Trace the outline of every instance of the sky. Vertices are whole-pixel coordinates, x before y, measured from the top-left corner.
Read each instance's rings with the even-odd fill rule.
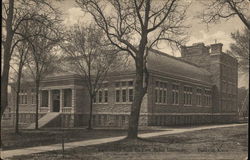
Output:
[[[186,46],[193,45],[191,44],[196,43],[203,42],[206,46],[215,43],[215,41],[223,44],[223,50],[224,52],[229,49],[229,44],[235,42],[231,38],[231,33],[238,30],[242,30],[244,27],[243,23],[240,21],[238,17],[234,17],[227,20],[221,20],[220,23],[214,24],[209,25],[202,23],[200,19],[195,17],[201,12],[203,8],[199,2],[199,0],[186,0],[192,2],[187,12],[187,22],[190,27],[187,31],[189,38],[188,43],[187,41]],[[56,4],[61,10],[63,14],[64,19],[63,23],[67,26],[77,23],[80,21],[83,22],[89,19],[89,15],[84,14],[81,10],[77,5],[74,0],[64,0]],[[168,47],[162,43],[160,50],[166,53],[171,54],[176,56],[180,56],[179,51],[173,51]],[[245,85],[249,83],[244,80],[240,79],[240,84]]]
[[[231,19],[227,21],[223,20],[220,23],[207,26],[207,24],[202,23],[201,20],[196,18],[199,12],[202,12],[202,7],[198,0],[192,0],[192,2],[188,10],[187,15],[187,23],[189,24],[190,28],[186,29],[189,36],[189,40],[186,45],[191,45],[194,43],[202,42],[206,45],[207,45],[214,43],[216,39],[217,43],[223,43],[223,51],[225,51],[229,48],[229,44],[233,42],[233,41],[230,36],[231,33],[240,30],[244,27],[243,23],[240,21],[238,17],[231,18]],[[84,14],[74,1],[75,0],[66,0],[64,1],[60,1],[60,4],[57,4],[63,13],[64,15],[64,24],[67,25],[71,25],[80,21],[85,21],[83,20],[89,19],[89,16]],[[163,46],[163,48],[159,50],[164,52],[168,51],[168,48]]]

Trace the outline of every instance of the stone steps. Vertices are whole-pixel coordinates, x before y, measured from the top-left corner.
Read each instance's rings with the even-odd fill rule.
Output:
[[[49,113],[48,113],[44,116],[38,120],[38,128],[41,128],[47,124],[54,119],[60,115],[60,113],[58,112],[51,112]],[[35,127],[35,123],[30,124],[27,128],[28,129],[34,129]]]

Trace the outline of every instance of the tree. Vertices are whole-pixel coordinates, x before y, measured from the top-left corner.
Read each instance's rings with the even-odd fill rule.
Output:
[[[241,74],[248,74],[249,70],[249,56],[250,32],[246,27],[242,32],[238,31],[234,32],[236,33],[231,33],[231,36],[234,41],[235,42],[230,44],[230,49],[228,52],[228,54],[232,55],[233,57],[237,58],[239,65],[239,70]]]
[[[114,0],[109,1],[93,0],[76,0],[76,3],[81,7],[83,11],[92,15],[95,22],[104,32],[110,43],[120,49],[120,50],[128,52],[134,59],[136,68],[134,99],[132,103],[129,121],[128,133],[127,137],[132,139],[137,138],[138,132],[138,122],[142,100],[147,91],[148,81],[147,61],[148,49],[158,45],[160,41],[164,40],[172,44],[180,45],[183,41],[183,29],[186,28],[182,25],[184,20],[187,7],[185,3],[180,2],[176,0],[159,1],[145,0],[124,1]]]
[[[215,23],[219,21],[221,19],[229,19],[235,16],[239,17],[239,18],[246,27],[250,30],[250,22],[249,20],[250,16],[249,12],[250,4],[249,0],[212,0],[208,1],[202,1],[202,3],[205,8],[201,16],[202,20],[206,23]]]
[[[203,4],[206,8],[203,11],[203,13],[201,17],[203,22],[207,23],[207,24],[211,23],[215,23],[221,20],[221,19],[225,19],[227,20],[235,16],[236,16],[240,19],[247,29],[243,32],[247,34],[245,36],[241,36],[239,32],[237,34],[237,32],[232,34],[232,38],[236,41],[236,45],[232,44],[231,47],[231,52],[228,53],[230,53],[238,58],[240,65],[240,69],[247,68],[249,69],[249,61],[250,49],[249,51],[250,41],[249,35],[250,33],[250,13],[249,15],[250,1],[248,0],[212,0],[210,1],[204,1]],[[248,97],[249,93],[247,93],[246,98]]]
[[[16,85],[15,84],[14,90],[16,94],[16,116],[15,129],[15,133],[19,133],[19,127],[18,129],[19,121],[19,103],[20,99],[19,96],[21,85],[21,79],[23,76],[22,72],[25,65],[26,63],[27,65],[29,46],[28,41],[22,40],[16,45],[16,46],[14,49],[12,58],[11,59],[11,67],[15,72],[16,79],[14,80]],[[27,35],[29,29],[28,22],[22,24],[21,25],[18,29],[19,32],[22,32],[23,35]],[[19,40],[23,38],[21,36],[17,36],[13,38],[14,42],[20,41]]]
[[[2,39],[3,53],[3,61],[1,73],[1,118],[4,111],[7,106],[7,101],[8,97],[7,90],[9,78],[10,61],[11,61],[12,54],[17,44],[24,40],[27,40],[27,37],[22,33],[18,31],[20,26],[25,23],[30,22],[35,22],[45,26],[47,21],[50,19],[57,19],[58,11],[53,7],[51,5],[47,0],[11,0],[7,0],[2,2],[3,7],[2,8],[2,21],[3,27],[2,25],[3,33]],[[12,41],[17,36],[22,37],[16,41]],[[31,35],[28,37],[36,36],[38,35]]]
[[[28,68],[30,69],[32,79],[34,80],[36,97],[36,108],[35,125],[35,129],[38,129],[38,120],[39,98],[39,94],[40,84],[43,79],[48,75],[55,71],[58,68],[56,67],[60,61],[60,59],[56,53],[56,45],[60,43],[61,38],[59,33],[58,35],[57,31],[60,29],[56,27],[56,23],[57,22],[53,23],[50,22],[51,26],[48,28],[43,26],[36,23],[30,24],[33,26],[32,31],[33,32],[40,33],[38,34],[42,36],[37,36],[30,38],[29,37],[30,50],[32,58],[32,60],[30,60],[28,64]]]
[[[28,53],[29,47],[27,42],[23,41],[23,42],[18,44],[16,48],[17,55],[16,56],[18,62],[17,63],[17,69],[16,76],[17,76],[15,89],[16,93],[16,116],[15,129],[15,133],[19,133],[19,127],[18,129],[19,123],[19,106],[20,98],[19,96],[21,83],[22,73],[24,65],[27,63]]]
[[[81,78],[85,83],[82,85],[86,85],[88,91],[90,103],[89,121],[88,125],[88,129],[92,129],[92,118],[93,102],[95,98],[97,93],[102,86],[104,80],[110,68],[114,68],[116,63],[118,59],[117,52],[113,46],[109,45],[108,41],[104,38],[104,33],[94,25],[90,24],[89,26],[85,27],[81,25],[75,25],[71,28],[69,30],[66,34],[66,41],[62,46],[62,47],[66,54],[66,58],[70,65],[71,70]]]

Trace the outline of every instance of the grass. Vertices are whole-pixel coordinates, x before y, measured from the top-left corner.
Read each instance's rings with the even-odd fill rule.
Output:
[[[51,129],[29,130],[21,130],[20,134],[15,134],[13,130],[7,129],[2,130],[2,135],[1,133],[3,148],[2,146],[3,150],[8,150],[22,148],[35,146],[48,145],[52,144],[61,143],[62,141],[62,135],[64,138],[65,143],[68,142],[93,139],[104,138],[119,136],[125,136],[127,133],[127,131],[123,129],[95,129],[91,130],[83,129],[79,129],[75,128],[75,129]],[[141,133],[154,132],[158,130],[142,130],[138,132]]]
[[[146,160],[184,160],[214,160],[218,159],[229,160],[243,160],[247,155],[247,150],[248,146],[247,139],[247,126],[237,126],[239,127],[234,127],[211,129],[199,131],[189,132],[172,135],[167,135],[145,139],[131,140],[123,140],[115,142],[98,145],[77,148],[66,150],[63,158],[61,152],[62,151],[54,151],[37,154],[13,157],[12,160],[19,160],[23,159],[28,160],[39,160],[37,159],[56,160],[66,159],[75,160],[123,160],[135,160],[139,159]]]

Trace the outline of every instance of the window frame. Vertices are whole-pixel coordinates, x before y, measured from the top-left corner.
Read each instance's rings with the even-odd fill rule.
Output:
[[[180,97],[179,99],[180,95],[179,97],[180,91],[180,85],[175,83],[172,84],[172,89],[171,94],[172,92],[172,98],[171,96],[172,100],[172,105],[179,105],[180,103],[180,99],[179,101]]]

